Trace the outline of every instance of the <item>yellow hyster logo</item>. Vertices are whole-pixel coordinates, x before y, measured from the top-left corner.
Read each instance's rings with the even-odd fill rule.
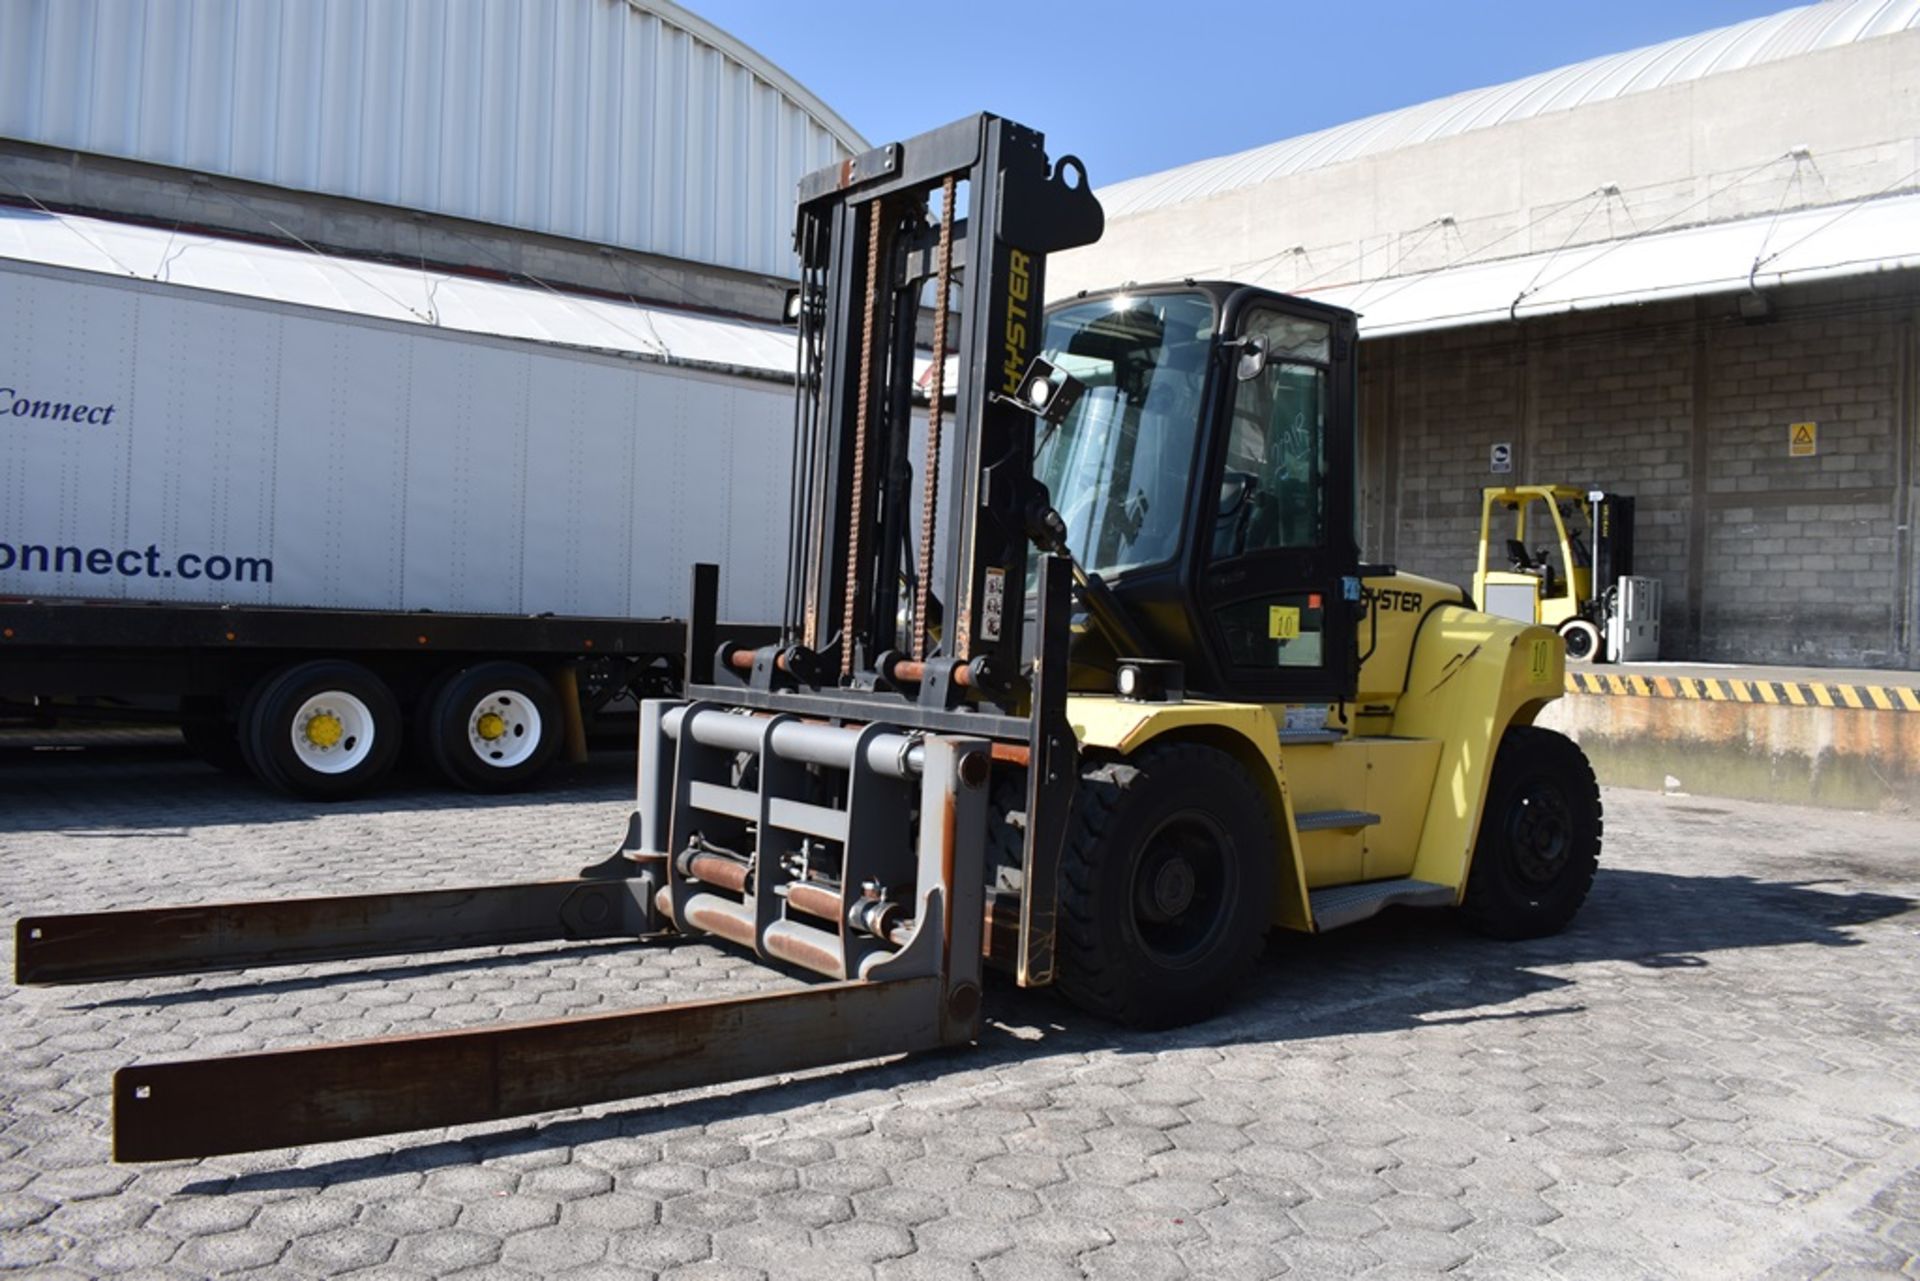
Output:
[[[1025,368],[1025,353],[1028,342],[1028,303],[1031,296],[1031,272],[1029,255],[1019,250],[1009,250],[1009,299],[1004,338],[1006,354],[1003,369],[1005,394],[1018,394],[1020,381]]]

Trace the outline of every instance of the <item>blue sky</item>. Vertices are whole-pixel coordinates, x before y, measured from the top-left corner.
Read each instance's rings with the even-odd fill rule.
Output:
[[[1024,0],[685,0],[689,7],[754,47],[799,79],[875,143],[901,138],[981,109],[1009,116],[1047,133],[1050,151],[1080,154],[1098,185],[1257,145],[1382,111],[1790,8],[1783,0],[1402,0],[1309,4],[1291,0],[1259,0],[1233,5],[1181,0]]]

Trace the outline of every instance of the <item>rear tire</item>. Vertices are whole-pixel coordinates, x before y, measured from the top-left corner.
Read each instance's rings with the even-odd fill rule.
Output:
[[[380,678],[358,664],[340,660],[318,660],[297,664],[265,678],[249,696],[242,717],[239,738],[249,766],[263,783],[295,796],[319,800],[343,799],[364,791],[389,772],[401,747],[402,721],[397,701]]]
[[[564,734],[559,701],[550,684],[535,671],[518,662],[485,662],[457,673],[438,688],[423,732],[435,770],[452,785],[476,792],[500,792],[521,788],[550,763]]]
[[[1513,940],[1543,937],[1559,932],[1574,918],[1589,892],[1597,868],[1603,825],[1602,804],[1593,770],[1580,748],[1562,734],[1535,727],[1509,727],[1498,748],[1460,914],[1471,928],[1490,937]]]
[[[1126,761],[1084,768],[1063,855],[1059,923],[1059,985],[1070,1001],[1099,1017],[1136,1027],[1163,1028],[1204,1019],[1232,997],[1262,949],[1270,917],[1277,842],[1268,804],[1246,771],[1228,754],[1198,745],[1150,745]]]

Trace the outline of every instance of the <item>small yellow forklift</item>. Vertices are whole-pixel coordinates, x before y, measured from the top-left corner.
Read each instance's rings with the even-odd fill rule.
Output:
[[[1484,488],[1477,567],[1473,581],[1474,598],[1487,613],[1554,628],[1563,639],[1568,662],[1591,663],[1650,660],[1659,657],[1660,583],[1633,573],[1634,499],[1622,495],[1561,485],[1520,485]],[[1505,566],[1496,565],[1493,547],[1504,517]]]
[[[1532,722],[1563,689],[1563,645],[1552,629],[1476,611],[1460,588],[1361,562],[1356,537],[1356,329],[1351,312],[1241,284],[1190,281],[1078,296],[1043,311],[1046,255],[1097,239],[1104,217],[1077,159],[1049,160],[1038,132],[983,114],[848,160],[803,181],[798,205],[797,406],[787,607],[777,641],[748,650],[716,637],[717,566],[695,567],[684,693],[642,706],[637,806],[622,848],[574,877],[527,884],[28,918],[17,926],[17,980],[49,984],[568,938],[723,942],[816,981],[796,990],[264,1053],[128,1065],[114,1077],[115,1156],[125,1161],[187,1157],[462,1124],[964,1043],[981,1028],[984,965],[1023,985],[1053,984],[1093,1016],[1150,1028],[1206,1017],[1243,990],[1271,927],[1325,932],[1399,905],[1452,910],[1470,927],[1506,939],[1549,934],[1573,919],[1596,872],[1602,805],[1578,746]],[[929,292],[935,302],[931,364],[916,351],[915,326]],[[915,368],[932,380],[917,410]]]

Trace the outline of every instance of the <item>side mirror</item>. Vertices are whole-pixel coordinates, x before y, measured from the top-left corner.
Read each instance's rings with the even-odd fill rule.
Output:
[[[1239,355],[1236,368],[1236,379],[1240,382],[1254,381],[1262,375],[1267,365],[1268,357],[1268,344],[1265,336],[1253,335],[1239,340]]]

